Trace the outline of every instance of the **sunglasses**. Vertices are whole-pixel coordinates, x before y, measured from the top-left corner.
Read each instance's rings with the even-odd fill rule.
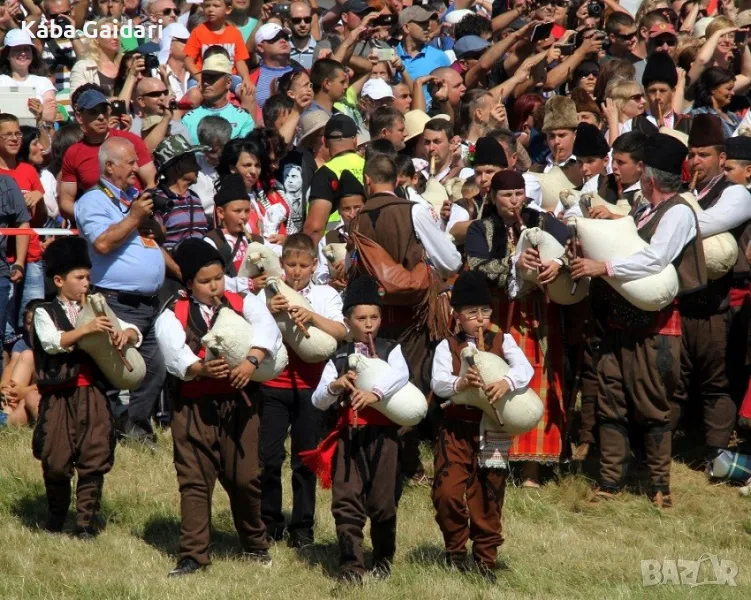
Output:
[[[157,98],[163,97],[167,95],[168,93],[166,89],[165,90],[155,91],[150,92],[142,94],[141,95],[142,97]]]
[[[289,40],[289,36],[290,35],[285,32],[280,32],[273,38],[269,40],[268,39],[268,43],[272,44],[276,43],[281,40]]]
[[[660,40],[655,39],[655,44],[657,47],[665,45],[667,45],[670,47],[675,47],[677,44],[677,39],[671,36],[672,37],[667,37]]]
[[[303,23],[307,24],[311,24],[312,22],[312,17],[295,17],[290,19],[293,24],[298,25]]]
[[[637,94],[636,94],[629,96],[629,100],[637,101],[637,102],[644,99],[644,94],[640,93],[639,93]]]
[[[619,39],[624,41],[634,39],[637,35],[637,31],[621,34],[617,33],[613,34],[615,37]]]
[[[171,15],[176,16],[179,14],[176,8],[165,8],[161,13],[161,15],[166,17]]]

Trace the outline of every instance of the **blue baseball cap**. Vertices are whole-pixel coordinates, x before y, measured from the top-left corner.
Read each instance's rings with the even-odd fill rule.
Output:
[[[474,35],[468,35],[460,38],[455,44],[453,48],[455,54],[457,58],[464,58],[472,54],[480,55],[490,46],[489,42],[478,36]]]
[[[106,96],[97,90],[93,89],[88,89],[79,96],[76,105],[76,110],[88,110],[100,105],[105,104],[109,106],[110,104]]]

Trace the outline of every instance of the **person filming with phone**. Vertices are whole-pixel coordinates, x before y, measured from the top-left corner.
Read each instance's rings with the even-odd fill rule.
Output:
[[[95,185],[78,200],[75,207],[75,217],[80,236],[86,240],[91,261],[91,282],[97,292],[104,295],[109,305],[118,317],[136,325],[143,334],[143,343],[139,349],[147,366],[147,374],[142,384],[131,392],[125,431],[126,436],[149,447],[154,447],[154,436],[150,418],[165,377],[165,370],[153,327],[159,307],[157,293],[165,281],[165,259],[153,236],[153,216],[154,204],[151,190],[140,192],[134,187],[138,181],[139,163],[136,147],[127,139],[111,137],[99,145],[97,158],[102,171]]]

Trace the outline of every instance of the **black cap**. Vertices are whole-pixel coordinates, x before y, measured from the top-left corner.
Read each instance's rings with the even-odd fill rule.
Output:
[[[365,193],[363,185],[350,170],[345,170],[339,175],[338,186],[338,198],[340,199],[347,196],[365,196]]]
[[[187,285],[204,266],[214,263],[218,263],[224,266],[224,262],[218,250],[206,241],[196,238],[189,238],[179,243],[172,255],[180,270],[183,284]]]
[[[751,162],[751,137],[742,136],[726,139],[725,146],[725,152],[728,160],[738,160]]]
[[[325,138],[329,139],[336,138],[355,138],[358,133],[358,129],[354,120],[348,116],[343,114],[336,114],[330,118],[325,127]]]
[[[366,12],[371,12],[375,10],[374,8],[370,6],[366,0],[347,0],[344,3],[342,8],[343,12],[352,12],[356,14],[362,14]]]
[[[683,164],[687,155],[687,148],[681,141],[669,135],[659,133],[650,137],[646,148],[644,161],[645,165],[666,172],[681,175]]]
[[[698,147],[721,146],[725,144],[725,138],[722,123],[718,116],[709,114],[697,114],[693,117],[688,140],[688,147]]]
[[[345,314],[352,308],[359,305],[370,305],[381,306],[382,302],[379,284],[375,279],[369,276],[360,276],[350,282],[343,294],[343,301],[342,312]]]
[[[486,165],[498,166],[502,168],[508,168],[507,156],[503,146],[493,137],[489,136],[479,137],[475,145],[473,165],[474,167]]]
[[[673,60],[668,53],[660,52],[654,52],[648,59],[642,77],[642,84],[645,89],[653,83],[658,82],[666,83],[670,88],[676,88],[678,79],[676,66]]]
[[[475,271],[463,271],[456,280],[453,286],[450,303],[452,307],[457,308],[465,306],[483,306],[491,304],[491,293],[486,278],[482,273]]]
[[[246,187],[244,178],[238,174],[231,174],[221,178],[219,187],[214,199],[216,207],[220,207],[237,200],[250,200]]]
[[[92,265],[90,259],[86,240],[80,237],[74,236],[65,236],[57,239],[50,244],[44,252],[43,257],[46,276],[52,278],[57,275],[63,276],[72,271],[78,269],[90,269]]]
[[[590,157],[604,158],[608,155],[610,148],[600,130],[595,126],[589,123],[579,123],[576,132],[573,148],[573,153],[577,158]]]

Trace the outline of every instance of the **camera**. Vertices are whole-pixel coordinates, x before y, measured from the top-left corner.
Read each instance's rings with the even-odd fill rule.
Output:
[[[161,195],[157,193],[159,191],[155,188],[149,188],[143,193],[150,192],[153,205],[153,212],[163,213],[168,212],[173,209],[175,205],[175,201],[165,195]]]
[[[283,18],[287,18],[290,13],[290,4],[286,3],[277,3],[272,6],[271,11],[271,15],[277,16]]]
[[[178,110],[178,104],[177,100],[173,99],[168,103],[168,108],[170,111],[174,111]]]
[[[587,16],[595,18],[600,18],[603,13],[604,7],[602,3],[596,1],[592,1],[587,4]]]
[[[126,114],[126,105],[124,100],[113,100],[111,103],[111,107],[112,115],[118,117]]]
[[[148,72],[154,69],[159,69],[159,61],[156,55],[151,53],[149,53],[144,55],[144,59],[145,71]]]

